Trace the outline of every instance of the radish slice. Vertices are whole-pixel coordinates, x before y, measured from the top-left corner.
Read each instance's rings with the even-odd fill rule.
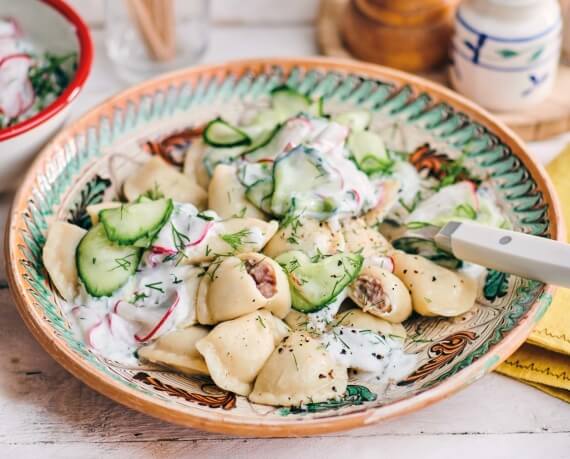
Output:
[[[127,321],[139,323],[147,327],[151,327],[161,319],[164,313],[164,309],[143,307],[139,307],[126,301],[120,300],[115,303],[113,310],[113,313],[120,316]]]
[[[196,240],[187,244],[186,247],[190,247],[195,246],[201,243],[206,237],[209,231],[213,226],[213,222],[208,222],[204,227],[201,234],[200,234]]]
[[[152,246],[150,251],[154,254],[165,255],[173,255],[177,253],[177,251],[173,249],[167,248],[169,247],[159,246]]]
[[[322,153],[329,153],[344,144],[349,131],[347,127],[336,123],[330,123],[325,129],[321,131],[313,141],[310,146],[317,149]]]
[[[472,190],[475,210],[479,210],[479,205],[480,207],[478,192],[477,194],[478,187],[476,183],[470,180],[466,181],[466,183],[470,185]]]
[[[173,301],[171,305],[167,310],[163,316],[153,328],[146,335],[142,336],[138,334],[134,335],[136,341],[141,343],[149,340],[153,338],[165,323],[172,314],[179,302],[180,298],[177,292],[175,292]]]
[[[0,39],[16,38],[22,35],[22,30],[19,24],[16,20],[17,19],[10,17],[0,19]]]
[[[360,205],[361,201],[361,197],[359,192],[355,189],[350,190],[350,191],[354,196],[355,202],[358,204],[356,205]]]
[[[100,350],[104,348],[111,338],[109,328],[106,320],[101,320],[87,330],[86,337],[87,344],[91,347],[96,350]]]
[[[14,54],[0,59],[0,87],[2,90],[0,93],[0,109],[9,119],[18,117],[31,107],[34,101],[35,96],[28,78],[28,71],[31,65],[31,58],[26,54]]]
[[[0,62],[4,58],[12,55],[16,55],[20,53],[18,46],[18,44],[15,40],[9,39],[0,39]]]
[[[133,326],[127,321],[117,314],[110,313],[106,316],[110,332],[114,339],[122,342],[127,344],[134,345],[135,343],[133,332],[134,334]]]

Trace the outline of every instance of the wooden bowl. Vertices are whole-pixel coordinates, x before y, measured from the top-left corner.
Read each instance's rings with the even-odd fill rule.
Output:
[[[127,406],[168,421],[192,427],[231,434],[263,436],[304,436],[355,428],[405,414],[447,397],[488,373],[522,344],[550,304],[552,288],[541,283],[493,272],[487,276],[485,295],[471,312],[452,319],[413,318],[405,323],[408,333],[406,351],[417,353],[418,364],[409,377],[380,391],[364,381],[351,380],[347,394],[341,399],[293,409],[256,405],[239,396],[219,389],[205,376],[187,377],[148,365],[130,367],[102,358],[73,333],[65,311],[71,309],[58,295],[47,277],[40,258],[49,222],[56,219],[85,223],[85,207],[116,195],[119,183],[115,160],[146,155],[146,141],[156,141],[225,111],[243,106],[243,102],[267,97],[272,88],[284,82],[312,96],[323,95],[325,106],[342,103],[348,109],[360,108],[373,110],[374,122],[389,128],[385,142],[402,141],[409,149],[429,140],[442,151],[464,152],[468,168],[491,175],[493,190],[516,230],[564,240],[560,210],[550,183],[544,172],[509,129],[472,103],[441,86],[398,71],[350,61],[319,59],[259,59],[186,69],[134,87],[112,97],[64,129],[41,153],[33,164],[15,198],[6,235],[6,259],[10,288],[23,319],[42,346],[63,366],[95,390]]]
[[[453,29],[452,23],[455,1],[439,0],[415,9],[403,9],[402,5],[409,5],[416,2],[403,2],[398,10],[394,1],[350,0],[347,5],[345,13],[342,17],[340,28],[343,39],[353,55],[359,59],[412,72],[426,71],[443,65],[447,58],[449,44]]]

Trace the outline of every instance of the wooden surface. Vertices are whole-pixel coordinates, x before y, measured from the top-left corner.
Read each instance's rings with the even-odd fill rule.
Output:
[[[496,116],[505,122],[512,128],[524,139],[529,141],[547,139],[551,137],[570,130],[570,66],[561,66],[553,92],[546,101],[535,107],[523,111],[495,113]],[[349,0],[321,0],[317,22],[317,38],[319,49],[323,54],[336,57],[351,58],[353,57],[343,41],[340,32],[340,18],[344,16],[344,8]],[[426,74],[425,76],[440,83],[448,85],[447,70]],[[376,43],[378,48],[382,48],[382,43]]]
[[[3,264],[0,274],[0,458],[121,458],[261,458],[285,459],[306,457],[343,458],[438,458],[457,457],[462,459],[531,458],[568,459],[570,449],[570,407],[562,402],[508,378],[492,374],[451,398],[417,413],[383,424],[345,433],[315,438],[287,439],[254,439],[230,438],[170,425],[125,408],[101,396],[71,376],[51,359],[35,341],[22,323],[7,290]],[[210,62],[239,57],[254,57],[266,55],[308,55],[315,54],[313,28],[306,25],[285,25],[277,27],[251,27],[227,26],[215,28],[206,61]],[[124,86],[112,73],[110,64],[103,53],[102,34],[94,32],[97,53],[94,72],[73,114],[77,116]],[[547,160],[570,139],[570,134],[562,138],[533,145],[532,149],[542,160]],[[0,223],[3,227],[11,196],[0,196]]]

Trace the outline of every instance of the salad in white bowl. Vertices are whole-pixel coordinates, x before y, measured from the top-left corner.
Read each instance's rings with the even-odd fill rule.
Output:
[[[36,152],[62,124],[72,103],[79,93],[89,73],[92,59],[92,45],[87,27],[80,18],[67,4],[60,0],[43,0],[20,2],[0,0],[0,142],[2,146],[3,160],[0,166],[0,190],[13,188]]]

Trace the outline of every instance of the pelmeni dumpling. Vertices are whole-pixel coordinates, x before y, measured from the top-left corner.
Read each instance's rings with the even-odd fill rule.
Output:
[[[184,256],[180,262],[184,264],[198,264],[211,262],[231,253],[260,252],[267,242],[277,231],[278,224],[275,220],[267,222],[256,218],[231,218],[223,220],[215,219],[211,221],[207,221],[195,216],[193,207],[185,213],[186,227],[194,233],[191,237],[196,239],[193,243],[187,244],[184,249]],[[176,250],[176,242],[172,235],[172,225],[165,225],[158,237],[166,240],[165,245],[172,250]],[[212,217],[217,216],[212,211]],[[181,211],[180,216],[184,215]]]
[[[309,320],[307,314],[298,311],[292,308],[284,319],[286,323],[291,329],[296,331],[299,330],[304,330],[306,331],[309,324]]]
[[[218,387],[242,395],[247,396],[251,391],[255,378],[277,345],[289,332],[286,325],[266,310],[258,310],[242,317],[219,324],[205,337],[196,343],[196,347],[205,359],[210,375]]]
[[[361,308],[365,311],[376,316],[393,323],[400,323],[407,319],[412,313],[412,303],[410,295],[406,286],[400,279],[390,272],[382,268],[375,266],[368,266],[362,269],[358,276],[349,287],[348,292],[349,297]]]
[[[347,384],[347,368],[339,365],[327,351],[320,341],[316,340],[308,332],[296,331],[284,339],[275,349],[257,376],[253,390],[249,395],[249,399],[255,403],[279,406],[290,406],[313,402],[318,403],[333,398],[341,397],[345,393]]]
[[[186,176],[187,175],[201,187],[204,189],[208,189],[210,178],[207,170],[204,164],[204,157],[206,152],[206,148],[202,139],[200,137],[192,140],[190,147],[186,150],[183,171]]]
[[[376,333],[393,338],[397,338],[404,339],[406,336],[406,330],[403,325],[399,324],[391,323],[378,317],[363,311],[362,309],[356,308],[351,308],[351,309],[337,313],[335,317],[335,325],[339,325],[360,330],[369,330]],[[286,322],[290,325],[288,321]]]
[[[206,191],[187,175],[181,173],[175,168],[171,166],[158,156],[154,156],[133,174],[126,179],[123,186],[123,192],[129,201],[134,201],[142,194],[154,190],[175,201],[183,203],[191,203],[201,210],[206,207],[208,197]]]
[[[123,203],[115,201],[109,201],[96,204],[90,205],[85,208],[90,218],[92,225],[96,225],[99,221],[99,213],[103,210],[115,208],[120,207]]]
[[[77,226],[61,221],[54,221],[49,228],[46,242],[44,246],[42,255],[43,263],[48,273],[53,284],[64,299],[71,302],[75,298],[78,293],[79,283],[76,265],[76,250],[79,243],[87,231]]]
[[[214,262],[202,279],[198,288],[197,303],[197,314],[198,322],[202,324],[214,324],[227,320],[233,319],[261,308],[265,308],[282,319],[287,315],[291,306],[291,299],[288,279],[281,267],[273,260],[263,254],[255,253],[246,253],[227,257],[219,262]]]
[[[379,185],[380,191],[380,196],[378,201],[374,207],[366,213],[365,213],[363,217],[367,225],[372,226],[381,223],[390,211],[398,201],[398,191],[400,187],[400,184],[398,180],[386,180]]]
[[[440,266],[421,256],[407,254],[403,252],[398,251],[393,254],[395,266],[395,273],[406,285],[410,291],[414,310],[423,316],[440,316],[451,317],[460,315],[466,312],[474,306],[476,299],[479,281],[462,273],[455,272]]]
[[[214,210],[221,218],[229,218],[237,215],[256,218],[263,220],[267,219],[264,213],[251,203],[245,196],[245,188],[238,179],[235,166],[223,164],[218,164],[214,170],[208,189],[208,208]]]
[[[273,258],[283,253],[294,250],[299,250],[311,256],[315,255],[319,253],[328,255],[337,253],[345,250],[345,245],[342,233],[338,231],[333,231],[327,222],[319,222],[318,220],[307,218],[299,218],[282,225],[275,235],[271,238],[264,249],[264,253]]]
[[[365,259],[385,256],[393,249],[389,243],[379,231],[371,227],[362,219],[346,219],[341,222],[342,233],[346,244],[346,251],[351,252],[361,252]]]
[[[196,347],[197,342],[208,335],[209,331],[207,328],[199,326],[191,326],[193,327],[175,330],[161,337],[150,345],[144,346],[138,349],[138,355],[144,360],[171,368],[186,374],[208,374],[208,370],[205,362],[202,356],[198,351]]]
[[[192,247],[186,248],[184,262],[193,264],[212,261],[220,257],[220,254],[254,252],[261,251],[269,239],[274,235],[278,228],[278,223],[274,220],[267,222],[259,219],[251,218],[230,218],[225,220],[215,221],[212,229],[201,243]]]
[[[183,280],[185,288],[185,292],[190,300],[190,307],[186,316],[182,321],[177,324],[178,327],[183,328],[194,325],[198,322],[197,317],[196,302],[198,294],[198,290],[202,279],[203,270],[198,267],[191,267],[187,272]]]

